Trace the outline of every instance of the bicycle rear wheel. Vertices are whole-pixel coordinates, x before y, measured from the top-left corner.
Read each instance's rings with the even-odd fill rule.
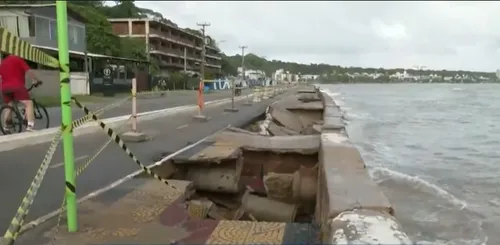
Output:
[[[40,123],[42,124],[44,128],[49,128],[50,124],[50,120],[49,115],[47,110],[44,105],[39,104],[34,101],[34,112],[35,120],[37,120],[37,124]]]
[[[13,107],[8,105],[2,105],[0,108],[0,131],[5,135],[7,134],[18,133],[22,132],[24,123],[24,119],[20,113]],[[7,113],[11,112],[12,118],[12,124],[8,125],[6,125],[6,123],[3,119]]]

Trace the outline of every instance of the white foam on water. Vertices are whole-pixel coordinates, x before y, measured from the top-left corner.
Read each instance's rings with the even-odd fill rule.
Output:
[[[382,167],[375,167],[370,170],[371,177],[376,181],[383,181],[383,176],[388,177],[394,180],[406,183],[412,188],[420,191],[424,191],[428,193],[432,194],[438,197],[442,198],[451,204],[460,208],[460,209],[464,209],[467,207],[467,203],[463,200],[459,199],[450,193],[438,186],[418,177],[419,176],[413,176],[386,168]]]

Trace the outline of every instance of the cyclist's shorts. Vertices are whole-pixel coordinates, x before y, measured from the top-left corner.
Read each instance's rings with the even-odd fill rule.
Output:
[[[23,87],[19,88],[13,89],[7,89],[4,91],[2,91],[3,95],[2,95],[4,103],[10,103],[13,99],[16,100],[21,101],[26,100],[30,100],[30,96],[28,91],[27,88]],[[11,92],[11,94],[6,94],[6,92]]]

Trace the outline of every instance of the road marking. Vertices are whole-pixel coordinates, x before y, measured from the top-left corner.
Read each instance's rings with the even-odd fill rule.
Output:
[[[60,167],[64,165],[64,162],[61,162],[50,166],[49,168],[56,168]],[[88,157],[87,155],[83,155],[85,156],[81,156],[74,159],[75,161],[76,162],[84,159]]]
[[[187,125],[189,124],[185,124],[176,128],[177,129],[181,129],[189,126]]]

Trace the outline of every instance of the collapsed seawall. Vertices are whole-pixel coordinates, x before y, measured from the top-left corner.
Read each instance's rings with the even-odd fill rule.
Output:
[[[210,244],[412,244],[395,217],[394,209],[367,172],[362,157],[347,135],[342,112],[330,95],[313,87],[307,87],[281,97],[269,106],[263,117],[253,118],[237,127],[229,127],[200,143],[196,150],[186,152],[150,169],[157,175],[168,180],[170,186],[147,175],[130,180],[130,186],[113,189],[109,195],[120,197],[112,202],[105,198],[95,197],[84,202],[79,208],[85,212],[82,219],[86,229],[78,233],[59,233],[58,244],[96,244],[125,242],[146,243]],[[45,236],[54,227],[47,225],[19,240],[40,242],[40,235]],[[264,112],[265,104],[256,111]]]

